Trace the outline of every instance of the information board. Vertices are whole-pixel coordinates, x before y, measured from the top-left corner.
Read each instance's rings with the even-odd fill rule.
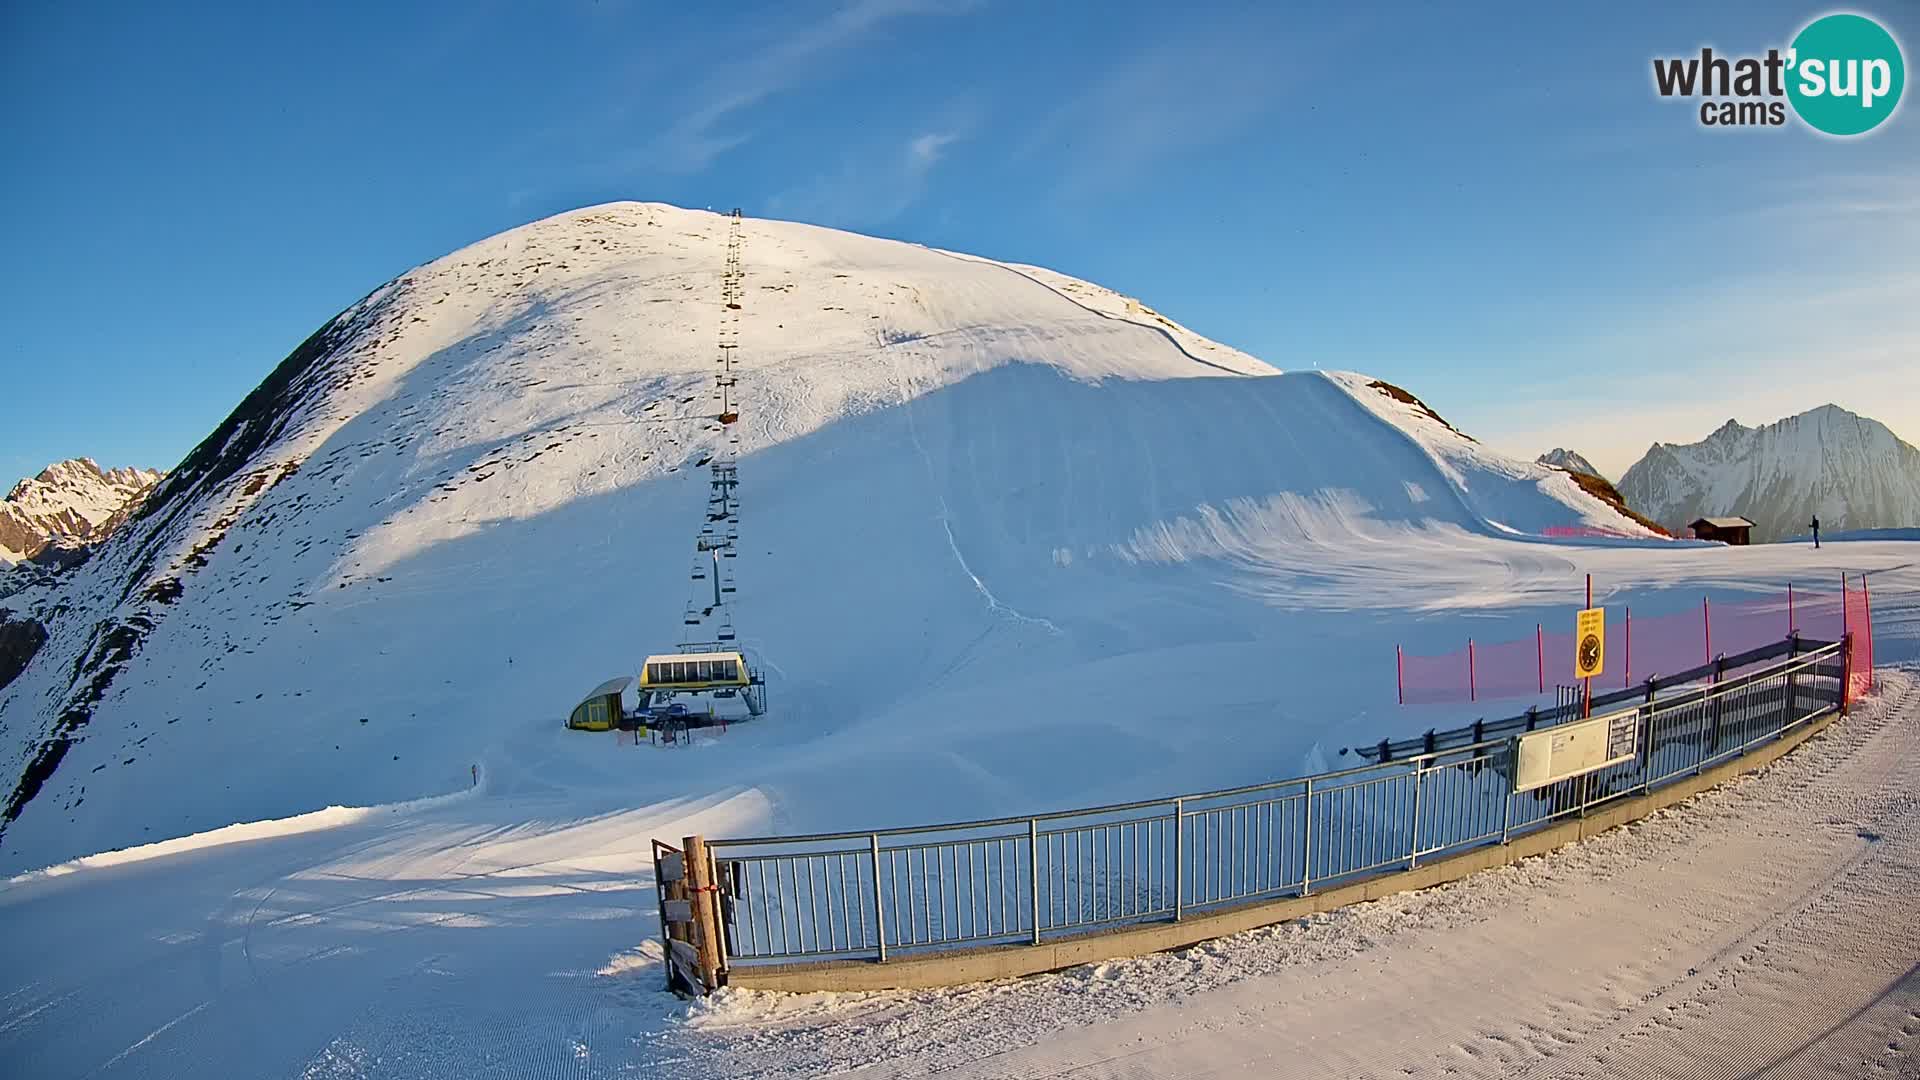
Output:
[[[1517,736],[1514,747],[1514,791],[1527,791],[1633,759],[1638,747],[1638,710],[1628,710],[1564,724]]]

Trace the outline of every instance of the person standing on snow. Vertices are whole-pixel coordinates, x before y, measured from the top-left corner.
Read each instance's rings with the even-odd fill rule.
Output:
[[[1819,531],[1820,527],[1818,517],[1814,516],[1810,523],[1813,539],[1816,549],[1820,548]]]

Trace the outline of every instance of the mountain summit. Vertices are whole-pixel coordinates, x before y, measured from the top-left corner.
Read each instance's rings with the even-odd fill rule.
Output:
[[[1598,470],[1580,454],[1564,448],[1556,448],[1536,458],[1539,463],[1593,476],[1601,476]]]
[[[1569,527],[1646,534],[1563,472],[1489,452],[1397,386],[1346,373],[1282,373],[1115,292],[1047,270],[789,223],[625,202],[563,214],[482,241],[384,284],[302,342],[162,483],[124,530],[29,611],[47,627],[36,656],[0,694],[1,866],[17,870],[104,848],[338,804],[366,805],[461,789],[477,774],[511,790],[538,761],[618,775],[619,798],[703,782],[783,790],[797,776],[862,792],[907,820],[1025,806],[1032,792],[982,780],[1095,739],[1113,749],[1095,783],[1165,788],[1227,780],[1210,754],[1170,758],[1158,735],[1167,696],[1142,692],[1147,672],[1196,670],[1177,706],[1248,740],[1234,758],[1261,777],[1272,763],[1243,747],[1341,722],[1321,709],[1279,726],[1263,706],[1277,678],[1322,684],[1335,642],[1302,631],[1302,606],[1351,606],[1378,566],[1338,567],[1413,547],[1457,564],[1460,545]],[[558,723],[589,688],[680,642],[707,507],[710,457],[738,438],[737,642],[768,677],[771,714],[740,733],[754,754],[692,754],[661,770],[581,741]],[[734,353],[736,423],[722,425],[715,382],[721,350]],[[818,823],[819,807],[782,807],[792,828]]]
[[[1768,541],[1803,535],[1815,515],[1826,530],[1920,526],[1920,452],[1879,422],[1830,404],[1755,429],[1731,419],[1704,439],[1693,444],[1656,444],[1623,475],[1618,488],[1633,508],[1678,531],[1697,517],[1737,514],[1754,521],[1753,540]]]

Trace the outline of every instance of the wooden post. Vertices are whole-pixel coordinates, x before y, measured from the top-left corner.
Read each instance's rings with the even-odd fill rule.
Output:
[[[665,962],[668,989],[677,991],[675,976],[677,968],[675,945],[692,946],[692,923],[670,919],[669,915],[672,910],[689,900],[685,870],[684,852],[672,852],[668,846],[656,841],[655,865],[662,903],[661,915],[665,940]],[[662,870],[664,861],[659,854],[665,848],[668,859],[677,855],[680,859],[682,868],[678,877],[670,879]]]
[[[713,878],[710,855],[703,837],[697,835],[684,838],[687,884],[693,910],[693,943],[697,949],[699,975],[705,990],[710,992],[718,988],[720,963],[718,910],[716,901],[717,891]]]

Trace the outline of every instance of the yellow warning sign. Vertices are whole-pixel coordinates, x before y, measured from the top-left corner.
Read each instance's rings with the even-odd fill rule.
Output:
[[[1604,641],[1605,621],[1604,608],[1591,608],[1578,611],[1576,622],[1575,677],[1580,678],[1589,678],[1600,675],[1603,671],[1605,650]]]

